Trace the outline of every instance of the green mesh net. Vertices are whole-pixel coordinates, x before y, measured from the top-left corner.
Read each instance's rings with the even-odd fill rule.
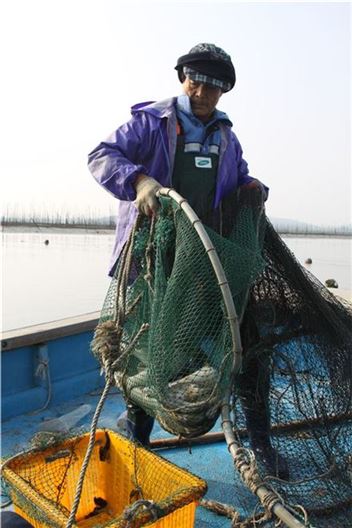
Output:
[[[233,376],[234,352],[229,323],[218,283],[206,251],[186,214],[171,200],[163,199],[156,220],[139,219],[121,257],[107,296],[93,343],[93,350],[107,373],[112,372],[125,397],[155,417],[166,430],[187,437],[197,436],[209,430],[218,417],[226,389],[232,388],[233,421],[244,447],[248,446],[248,434],[259,421],[271,415],[271,442],[288,464],[289,479],[278,478],[278,471],[270,474],[258,458],[259,473],[266,485],[276,490],[285,504],[297,505],[308,514],[313,526],[351,527],[352,509],[352,313],[351,306],[333,295],[312,275],[300,265],[271,225],[253,193],[241,192],[228,198],[222,210],[206,219],[207,231],[223,266],[238,315],[243,353],[242,371]]]
[[[220,406],[232,375],[234,355],[230,329],[216,275],[198,234],[182,209],[171,199],[163,197],[157,219],[140,218],[121,258],[107,295],[92,349],[106,368],[109,360],[119,363],[114,374],[117,385],[123,390],[125,397],[156,418],[166,431],[188,437],[197,436],[210,430],[219,416]],[[237,313],[241,317],[246,303],[249,287],[264,267],[265,263],[262,257],[263,223],[261,207],[254,207],[248,204],[240,209],[236,221],[225,238],[208,226],[207,231],[227,275]],[[119,349],[102,347],[109,322],[117,323],[122,332]]]

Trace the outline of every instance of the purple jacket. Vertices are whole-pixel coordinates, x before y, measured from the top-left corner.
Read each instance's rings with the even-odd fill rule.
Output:
[[[116,237],[111,262],[110,273],[111,275],[122,248],[129,235],[137,214],[137,210],[132,202],[136,199],[134,184],[137,175],[141,173],[151,176],[166,187],[170,187],[177,141],[176,124],[176,98],[171,98],[160,102],[152,103],[141,103],[132,107],[132,119],[120,127],[105,141],[99,144],[89,155],[89,168],[95,178],[101,185],[118,199]],[[221,143],[220,149],[216,191],[214,199],[214,209],[218,206],[224,196],[241,185],[251,182],[254,178],[248,175],[247,163],[242,157],[242,148],[237,138],[228,125],[220,121]]]

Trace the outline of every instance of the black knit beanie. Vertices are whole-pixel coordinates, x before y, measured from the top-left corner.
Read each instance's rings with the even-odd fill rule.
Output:
[[[222,81],[224,87],[222,91],[229,91],[234,87],[236,80],[235,70],[231,60],[231,57],[222,49],[213,44],[206,43],[202,43],[193,47],[188,54],[180,57],[175,68],[177,71],[180,82],[183,82],[185,78],[185,73],[184,69],[190,69],[204,76]]]

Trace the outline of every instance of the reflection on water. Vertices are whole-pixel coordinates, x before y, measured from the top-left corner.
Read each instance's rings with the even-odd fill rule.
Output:
[[[64,234],[42,233],[3,233],[3,329],[7,330],[100,310],[110,281],[107,272],[114,239],[114,234]],[[343,290],[352,290],[351,263],[351,239],[343,238],[284,236],[285,242],[302,265],[309,256],[313,260],[312,265],[306,266],[323,284],[327,278],[334,278]],[[48,238],[49,244],[44,244]]]

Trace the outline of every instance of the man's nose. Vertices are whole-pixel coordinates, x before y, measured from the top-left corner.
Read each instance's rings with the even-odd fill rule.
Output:
[[[196,96],[200,97],[204,95],[205,95],[206,89],[206,85],[203,83],[201,83],[197,86],[196,91]]]

